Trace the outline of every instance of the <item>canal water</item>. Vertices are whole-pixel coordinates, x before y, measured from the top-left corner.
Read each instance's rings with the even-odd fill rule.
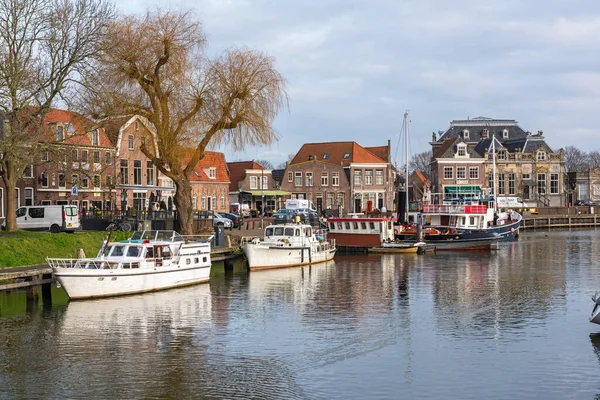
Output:
[[[81,398],[330,399],[599,399],[600,391],[600,327],[587,322],[593,305],[590,298],[600,287],[600,231],[524,232],[518,241],[504,243],[493,253],[354,256],[339,256],[330,264],[248,273],[242,265],[226,273],[221,266],[214,267],[210,283],[182,289],[104,300],[68,302],[62,289],[53,289],[53,305],[27,304],[23,292],[0,294],[0,398],[76,399]]]

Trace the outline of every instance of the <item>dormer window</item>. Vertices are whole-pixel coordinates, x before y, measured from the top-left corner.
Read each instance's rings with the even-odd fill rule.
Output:
[[[464,131],[463,129],[463,137],[464,139],[468,139],[470,138],[470,134],[469,130],[465,129]]]
[[[502,133],[503,135],[503,139],[508,139],[509,135],[509,133],[507,129],[504,129]]]
[[[542,151],[539,151],[537,154],[537,159],[538,161],[545,160],[546,160],[546,152]]]
[[[66,124],[66,127],[67,133],[72,134],[75,132],[75,131],[72,125],[70,124]]]
[[[95,146],[99,145],[99,134],[97,129],[96,129],[92,131],[92,145],[96,145]]]
[[[466,144],[462,143],[461,143],[457,145],[457,151],[456,156],[459,157],[466,157],[467,155],[467,148]]]
[[[502,150],[500,151],[498,151],[498,160],[506,160],[506,152]]]
[[[64,130],[63,126],[57,126],[57,141],[63,141],[64,139]]]
[[[346,159],[348,159],[350,157],[350,153],[345,153],[343,158]]]
[[[208,175],[210,179],[215,179],[216,177],[216,168],[214,167],[210,167],[209,169],[209,173]]]
[[[326,153],[323,155],[323,159],[328,159],[329,157],[329,153]]]

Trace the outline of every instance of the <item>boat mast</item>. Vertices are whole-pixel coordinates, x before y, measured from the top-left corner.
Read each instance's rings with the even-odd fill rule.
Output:
[[[408,110],[406,110],[404,114],[404,120],[405,142],[405,194],[406,208],[404,218],[404,222],[406,223],[408,222],[409,202],[408,183],[409,171],[408,169],[409,163],[408,157],[409,155],[409,138],[408,115]]]
[[[493,184],[492,184],[494,199],[493,206],[494,204],[494,213],[497,209],[497,205],[496,184],[496,164],[495,143],[495,135],[492,135],[492,147],[491,145],[492,153],[492,160],[493,172],[492,170],[493,178]]]

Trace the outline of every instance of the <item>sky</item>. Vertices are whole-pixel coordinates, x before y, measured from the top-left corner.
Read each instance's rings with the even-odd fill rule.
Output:
[[[403,163],[398,149],[404,111],[409,110],[409,153],[414,154],[430,149],[431,133],[446,130],[452,120],[483,116],[517,120],[522,128],[534,133],[541,130],[553,151],[571,145],[587,151],[600,149],[600,140],[596,138],[600,108],[600,1],[596,0],[369,0],[170,0],[169,9],[193,10],[203,24],[208,40],[208,54],[218,54],[232,47],[246,47],[266,52],[275,58],[278,71],[286,78],[290,107],[279,115],[274,125],[281,139],[268,148],[254,147],[235,153],[226,147],[222,149],[228,161],[265,159],[277,166],[299,150],[303,143],[333,141],[355,141],[363,146],[381,146],[391,142],[393,162]],[[125,13],[137,13],[158,7],[165,8],[165,3],[153,0],[116,0],[117,9]]]

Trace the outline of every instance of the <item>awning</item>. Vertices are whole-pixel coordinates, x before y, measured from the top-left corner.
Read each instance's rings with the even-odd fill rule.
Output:
[[[265,191],[259,190],[245,190],[247,191],[242,191],[242,193],[246,193],[251,195],[254,196],[262,196],[264,193],[264,196],[286,196],[291,195],[291,192],[289,192],[282,190],[263,190]]]
[[[445,186],[444,189],[444,193],[447,194],[478,194],[482,192],[482,190],[480,186],[470,185],[466,185],[468,186]]]

